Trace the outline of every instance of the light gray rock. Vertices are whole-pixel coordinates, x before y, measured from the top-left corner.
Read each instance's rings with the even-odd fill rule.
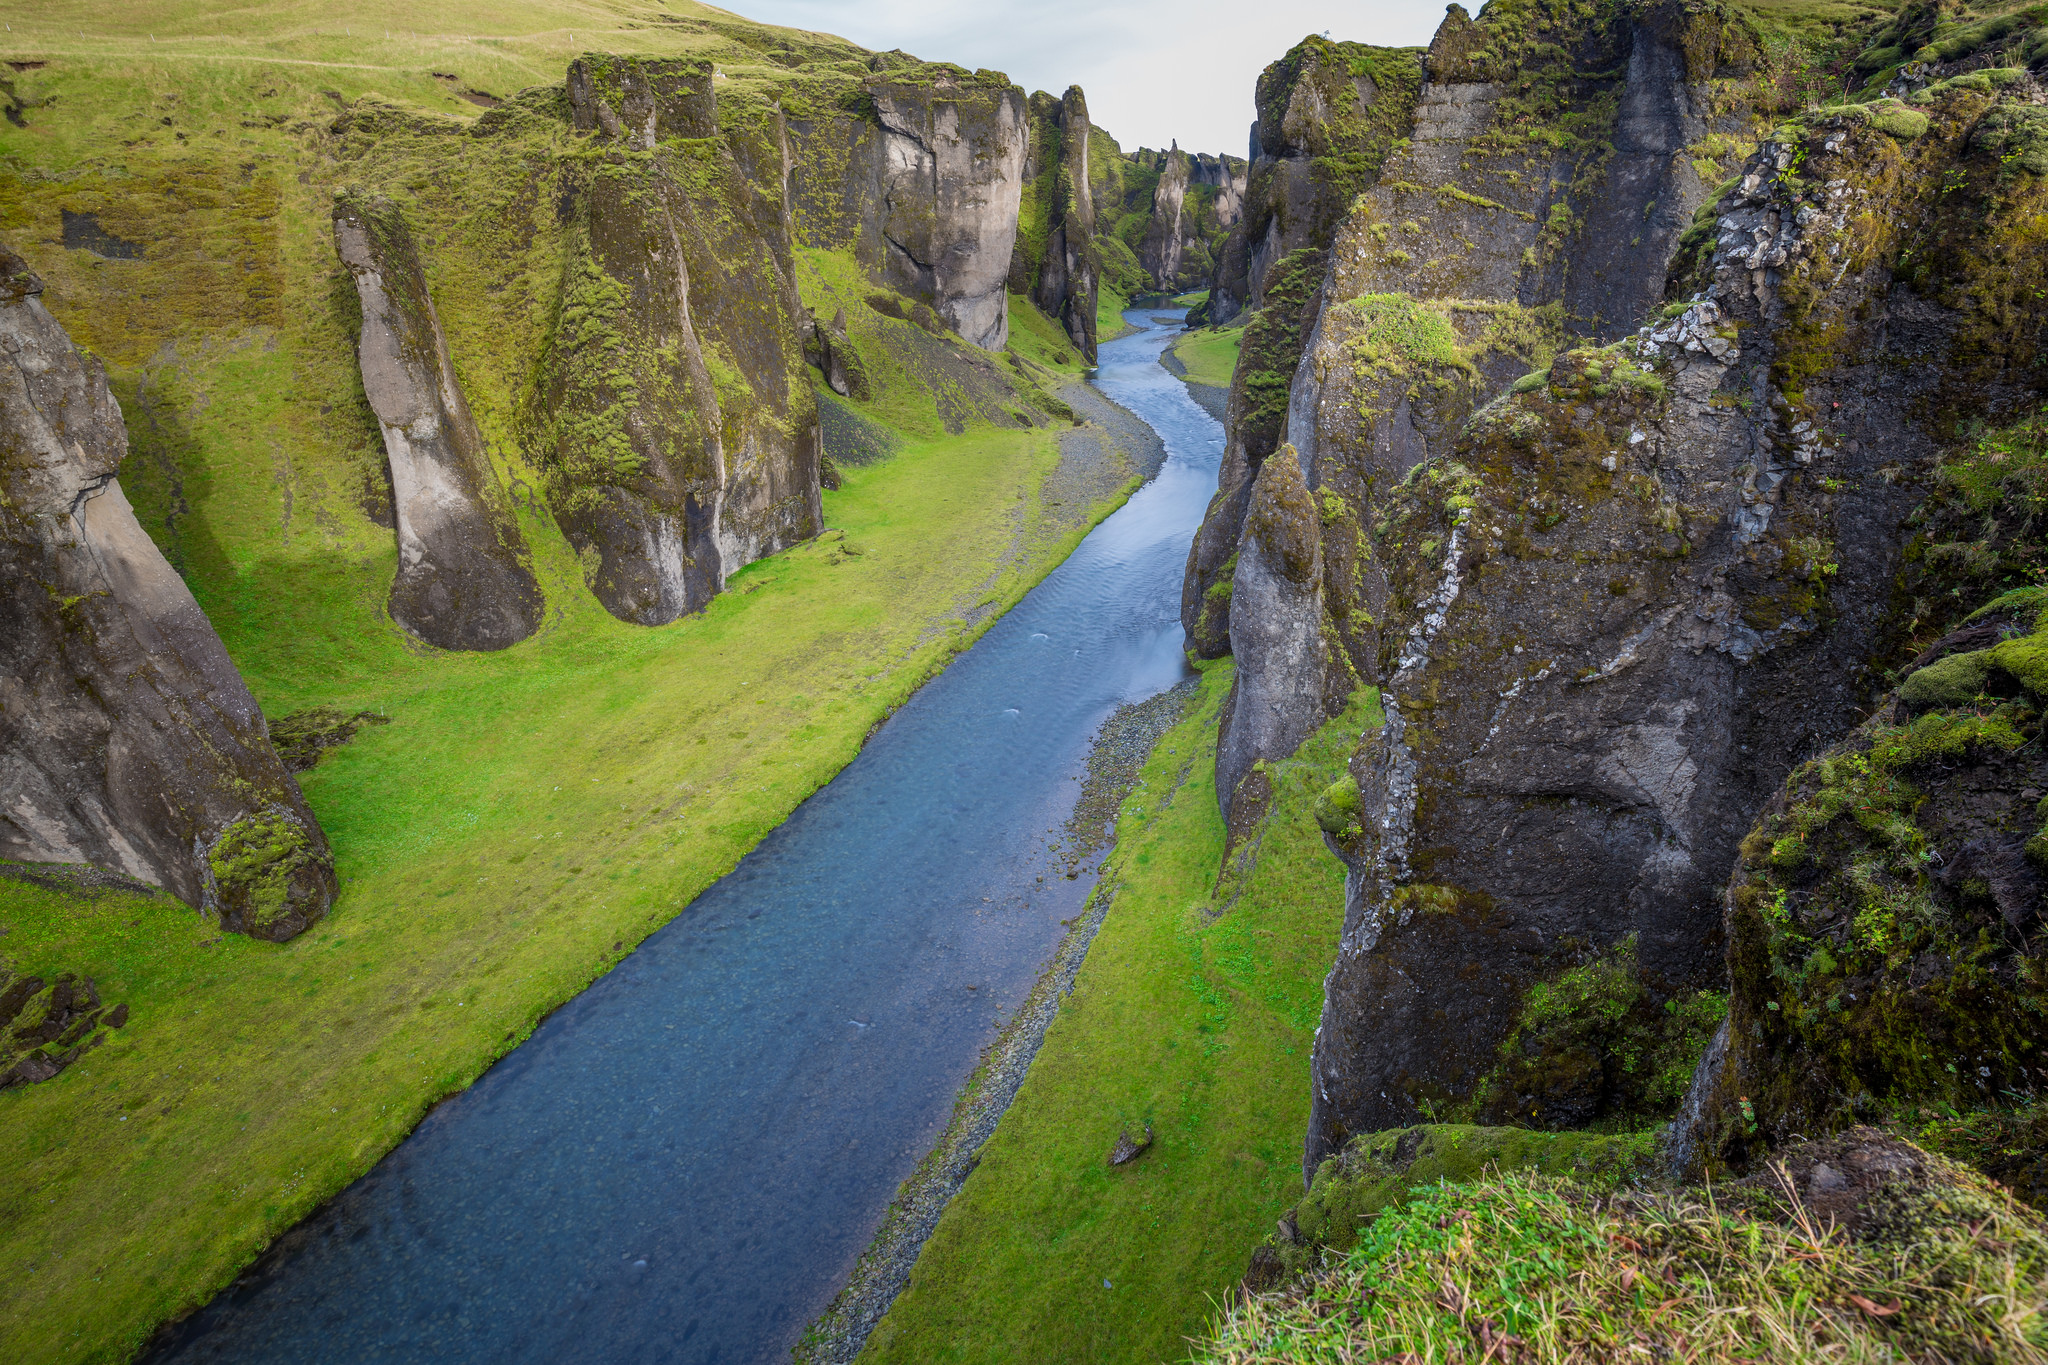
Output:
[[[0,857],[18,861],[90,864],[147,882],[220,914],[224,928],[275,940],[288,938],[324,916],[338,888],[324,837],[268,739],[264,718],[195,598],[142,529],[115,476],[128,445],[122,418],[99,362],[78,350],[38,298],[43,286],[14,252],[0,245]]]
[[[365,392],[380,425],[391,477],[400,561],[389,599],[393,620],[420,638],[448,650],[498,650],[530,637],[540,623],[544,603],[511,507],[462,395],[414,243],[401,212],[389,199],[351,194],[336,199],[332,223],[337,253],[354,278],[363,315],[357,353]]]

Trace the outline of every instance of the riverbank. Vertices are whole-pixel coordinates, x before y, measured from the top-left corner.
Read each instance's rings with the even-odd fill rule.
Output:
[[[1225,408],[1244,330],[1241,326],[1224,329],[1198,329],[1184,333],[1162,354],[1161,363],[1188,386],[1191,397],[1220,422],[1225,421]]]
[[[1095,898],[1103,922],[1017,1094],[927,1241],[905,1288],[868,1340],[861,1362],[1127,1361],[1176,1358],[1228,1292],[1275,1218],[1300,1198],[1301,1136],[1308,1120],[1308,1054],[1321,1002],[1321,980],[1341,926],[1343,868],[1327,851],[1313,817],[1314,796],[1341,770],[1350,739],[1373,721],[1378,699],[1369,692],[1274,769],[1274,804],[1255,831],[1256,861],[1234,857],[1224,875],[1225,832],[1214,794],[1214,735],[1233,672],[1229,659],[1206,666],[1194,703],[1157,744],[1118,817],[1117,840]],[[1149,1134],[1151,1146],[1115,1168],[1107,1160],[1120,1134]]]
[[[1137,486],[1138,463],[1099,427],[907,441],[893,458],[842,471],[843,488],[826,494],[827,535],[742,571],[703,614],[654,631],[620,624],[559,582],[546,584],[561,609],[536,639],[496,655],[421,654],[394,645],[377,668],[295,673],[285,696],[276,676],[252,669],[251,682],[271,715],[319,703],[389,715],[300,779],[336,850],[344,891],[330,918],[283,947],[223,935],[167,896],[69,894],[0,881],[0,930],[8,960],[26,971],[76,971],[131,1008],[127,1028],[55,1080],[0,1095],[11,1144],[0,1174],[0,1206],[10,1210],[0,1311],[0,1355],[48,1361],[126,1358],[158,1323],[203,1303],[274,1238],[373,1165],[443,1096],[460,1090],[720,875],[853,757],[872,728],[1021,597]]]
[[[944,1133],[889,1207],[882,1226],[828,1311],[813,1325],[795,1355],[801,1365],[846,1365],[857,1357],[873,1329],[901,1291],[927,1238],[979,1159],[979,1152],[1011,1103],[1073,983],[1112,898],[1099,889],[1069,929],[1023,1005],[988,1048],[959,1098]],[[1198,683],[1190,679],[1147,700],[1121,706],[1102,727],[1091,748],[1083,792],[1065,829],[1069,857],[1078,861],[1090,858],[1115,838],[1115,815],[1163,736],[1184,718]]]

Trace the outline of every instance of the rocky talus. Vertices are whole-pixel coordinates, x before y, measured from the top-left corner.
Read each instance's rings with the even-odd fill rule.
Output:
[[[542,601],[509,500],[485,450],[460,388],[411,234],[398,207],[383,197],[346,195],[335,201],[335,250],[355,281],[363,315],[358,350],[364,392],[380,425],[391,483],[400,558],[389,602],[393,619],[420,638],[447,649],[503,649],[533,634],[541,619]]]
[[[0,855],[17,862],[92,863],[161,887],[218,915],[225,928],[273,940],[288,939],[324,916],[338,888],[324,837],[268,738],[263,716],[192,594],[139,525],[115,475],[128,446],[123,420],[98,361],[78,350],[39,300],[43,284],[12,251],[0,247],[0,534],[0,845]]]

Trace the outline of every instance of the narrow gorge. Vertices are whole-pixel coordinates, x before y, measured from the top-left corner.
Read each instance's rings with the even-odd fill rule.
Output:
[[[1234,15],[1203,40],[1269,63],[1228,90],[1075,40],[1044,91],[1003,74],[671,0],[324,16],[137,2],[9,10],[0,75],[0,602],[0,1354],[23,1360],[639,1359],[856,1361],[2033,1360],[2048,1358],[2048,1144],[2041,909],[2047,878],[2048,7],[2009,0],[1496,0],[1418,31],[1371,9],[1304,37]],[[1136,90],[1177,117],[1241,104],[1250,134],[1230,150],[1122,145]]]

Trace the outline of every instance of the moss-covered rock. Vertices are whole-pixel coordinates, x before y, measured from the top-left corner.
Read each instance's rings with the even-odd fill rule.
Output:
[[[709,95],[664,62],[614,63],[612,85],[590,84],[586,99],[623,131],[603,134],[568,167],[568,238],[559,303],[530,418],[557,520],[584,560],[586,581],[610,612],[622,619],[655,626],[702,608],[738,567],[817,533],[821,527],[818,407],[802,360],[803,312],[782,198],[747,175],[748,135],[780,147],[786,136],[778,119],[734,138],[661,137],[662,129],[695,127],[713,116],[658,111]],[[644,105],[649,111],[630,129],[625,117]]]
[[[1604,1191],[1655,1175],[1656,1135],[1650,1132],[1609,1135],[1537,1132],[1521,1128],[1429,1123],[1360,1137],[1319,1165],[1302,1201],[1279,1221],[1278,1230],[1255,1251],[1243,1287],[1258,1293],[1353,1249],[1378,1218],[1404,1208],[1420,1191],[1444,1184],[1461,1184],[1514,1172],[1572,1179],[1591,1190]]]
[[[243,816],[222,829],[205,851],[208,891],[206,908],[218,915],[224,929],[279,943],[294,936],[322,916],[334,890],[334,874],[316,835],[292,811],[272,807]]]
[[[336,198],[333,219],[336,251],[353,278],[360,302],[359,361],[364,392],[376,416],[385,448],[400,557],[389,600],[393,619],[413,634],[445,649],[500,650],[529,637],[539,625],[543,600],[503,481],[487,455],[457,378],[411,234],[397,205],[384,196],[345,193]]]
[[[128,447],[123,419],[98,361],[78,350],[39,299],[43,284],[12,251],[0,245],[0,628],[0,789],[9,793],[0,817],[0,856],[26,862],[87,863],[171,890],[192,905],[211,904],[209,854],[223,832],[251,819],[288,821],[294,831],[288,910],[263,921],[266,937],[286,938],[324,914],[337,890],[331,860],[311,813],[271,745],[255,701],[187,586],[141,529],[115,474]],[[239,918],[227,927],[254,932],[255,926]]]
[[[1687,1137],[1687,1158],[1707,1170],[1745,1166],[1795,1133],[1811,1135],[1929,1103],[1948,1110],[1976,1108],[2033,1082],[2048,1035],[2039,944],[2042,870],[2030,849],[2041,827],[2040,793],[2048,787],[2048,761],[2039,743],[2042,678],[2032,688],[2012,673],[2011,701],[1990,696],[2002,651],[2039,649],[2048,637],[2027,634],[1985,650],[1952,655],[1908,677],[1922,714],[1889,704],[1841,744],[1798,768],[1746,839],[1729,892],[1728,934],[1733,1000],[1724,1057],[1701,1072],[1699,1114]]]
[[[48,1080],[61,1073],[67,1066],[106,1041],[109,1031],[123,1028],[130,1019],[126,1003],[106,1004],[92,979],[61,971],[48,981],[32,973],[19,973],[0,963],[0,1090]]]

